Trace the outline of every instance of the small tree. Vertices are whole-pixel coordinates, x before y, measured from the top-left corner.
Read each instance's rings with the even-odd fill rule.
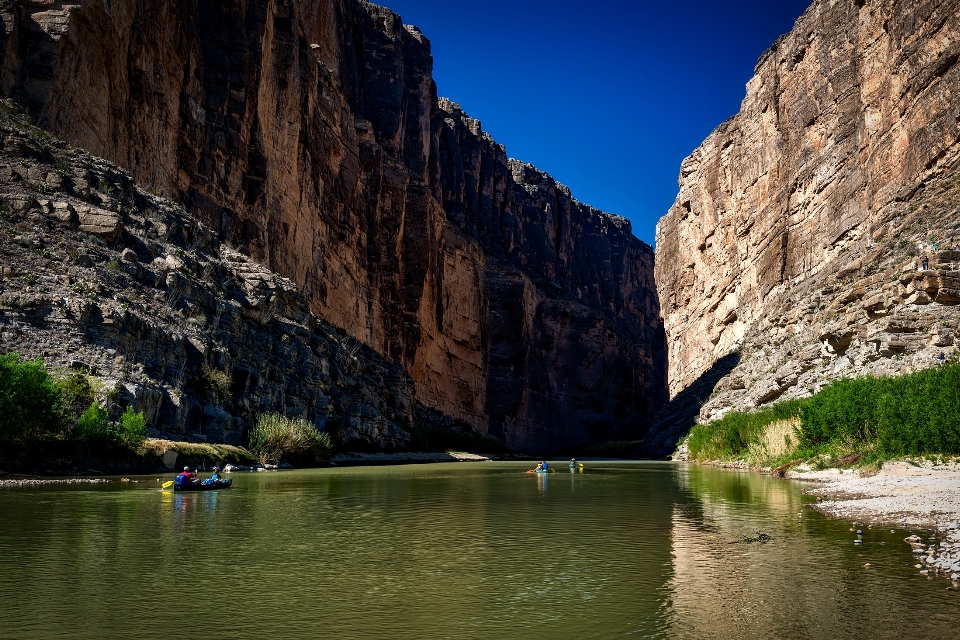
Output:
[[[29,443],[56,435],[60,432],[60,391],[40,360],[23,362],[17,353],[0,355],[0,443],[8,443],[22,446]]]
[[[142,446],[146,439],[146,421],[142,412],[134,412],[132,406],[127,406],[126,410],[121,416],[119,422],[119,432],[120,438],[128,448],[135,450]]]
[[[200,371],[200,377],[199,381],[201,390],[210,402],[217,404],[225,402],[231,398],[231,380],[229,375],[219,370],[202,364]]]
[[[57,381],[62,400],[63,424],[68,428],[73,427],[95,399],[94,389],[87,377],[80,373],[75,373]]]
[[[95,401],[90,406],[81,416],[73,432],[74,437],[82,451],[86,453],[101,453],[115,448],[118,442],[118,436],[115,429],[109,423],[107,411]]]

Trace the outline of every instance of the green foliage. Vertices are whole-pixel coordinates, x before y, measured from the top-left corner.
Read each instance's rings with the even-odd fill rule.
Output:
[[[134,450],[140,448],[146,440],[146,420],[142,412],[135,412],[131,406],[128,406],[123,414],[122,414],[118,423],[120,439],[127,447]]]
[[[164,451],[173,450],[179,452],[178,465],[201,466],[208,466],[221,465],[226,462],[238,464],[250,465],[258,460],[249,451],[241,447],[231,445],[221,444],[178,442],[156,439],[152,439],[145,442],[139,453],[144,459],[151,460],[156,464],[160,466]]]
[[[249,448],[263,464],[275,464],[282,460],[306,462],[315,462],[317,458],[329,458],[332,452],[331,440],[328,434],[317,430],[315,425],[301,418],[289,418],[277,413],[260,415],[251,429],[249,436]]]
[[[86,375],[75,373],[61,379],[57,383],[61,398],[62,418],[66,426],[74,426],[86,410],[94,401],[95,391]]]
[[[107,411],[96,402],[93,402],[87,410],[82,414],[73,431],[73,437],[83,452],[87,454],[114,449],[119,439],[116,429],[110,424]]]
[[[207,397],[209,401],[218,404],[226,401],[230,399],[232,394],[230,390],[231,382],[230,376],[223,372],[203,364],[201,367],[199,381],[200,391]]]
[[[862,464],[873,464],[896,457],[937,454],[960,455],[960,363],[949,364],[894,378],[867,377],[836,380],[810,398],[784,402],[753,413],[729,413],[722,419],[706,425],[697,425],[691,430],[688,445],[692,458],[702,460],[739,458],[763,437],[765,428],[776,420],[800,416],[799,445],[788,454],[793,458],[814,459],[814,464],[823,467],[856,457]]]
[[[801,446],[814,453],[830,443],[847,442],[859,449],[869,444],[874,452],[884,458],[935,453],[946,454],[960,454],[960,365],[953,364],[925,370],[897,378],[866,378],[836,381],[808,400],[802,412]]]
[[[17,446],[24,446],[56,434],[60,426],[60,394],[55,382],[49,375],[41,361],[22,361],[18,353],[0,355],[0,444],[7,443]]]
[[[691,457],[700,460],[736,459],[745,454],[751,444],[758,443],[766,427],[774,422],[793,419],[800,414],[803,400],[788,400],[751,413],[737,412],[728,413],[721,419],[705,425],[695,425],[690,431],[688,446]]]

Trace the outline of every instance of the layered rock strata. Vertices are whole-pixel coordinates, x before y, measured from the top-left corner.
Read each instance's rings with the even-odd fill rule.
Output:
[[[405,368],[413,377],[418,400],[518,448],[555,447],[598,439],[639,437],[664,394],[663,341],[650,247],[635,239],[627,222],[576,202],[566,188],[528,165],[516,162],[452,102],[436,99],[429,41],[387,9],[357,0],[261,0],[215,3],[175,0],[85,1],[1,0],[2,91],[27,106],[39,121],[78,145],[128,168],[138,181],[179,201],[223,240],[301,286],[312,311]]]
[[[956,170],[960,161],[960,63],[960,1],[910,2],[817,1],[759,61],[739,113],[719,127],[681,166],[679,196],[658,226],[656,273],[668,344],[670,394],[675,398],[731,353],[739,353],[736,367],[699,399],[701,421],[715,418],[731,408],[746,409],[780,399],[812,393],[835,376],[896,373],[935,364],[952,351],[957,319],[958,254],[943,250],[959,245]],[[658,449],[672,446],[684,425],[660,424]],[[929,253],[928,270],[918,261],[922,253]]]
[[[104,161],[74,149],[30,125],[4,105],[0,118],[0,353],[15,352],[28,359],[41,358],[57,377],[79,372],[92,378],[101,399],[116,418],[126,405],[145,413],[150,435],[182,440],[236,443],[259,413],[274,412],[306,418],[341,440],[389,450],[406,448],[417,414],[412,381],[403,369],[309,313],[307,301],[294,284],[220,243],[208,228],[195,222],[183,209],[136,186],[128,174]]]

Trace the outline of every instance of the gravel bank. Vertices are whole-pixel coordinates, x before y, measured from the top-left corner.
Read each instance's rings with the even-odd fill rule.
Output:
[[[491,455],[485,455],[455,452],[443,453],[404,452],[402,453],[350,453],[338,454],[331,459],[331,463],[336,466],[380,465],[387,464],[428,463],[441,462],[477,462],[490,461],[498,458]]]
[[[960,463],[934,464],[928,461],[916,465],[898,461],[885,463],[876,475],[862,477],[859,471],[833,469],[818,471],[800,468],[787,473],[787,477],[816,484],[806,492],[824,498],[814,507],[826,515],[869,524],[933,530],[931,534],[909,536],[904,541],[910,545],[917,560],[916,567],[924,575],[942,575],[953,580],[956,587],[960,578]]]
[[[863,477],[858,470],[842,470],[834,469],[815,471],[799,467],[787,473],[786,477],[816,484],[806,492],[825,498],[816,508],[827,515],[870,523],[944,530],[950,524],[960,520],[960,465],[955,462],[934,465],[928,461],[918,465],[899,461],[885,463],[880,471],[874,475]]]

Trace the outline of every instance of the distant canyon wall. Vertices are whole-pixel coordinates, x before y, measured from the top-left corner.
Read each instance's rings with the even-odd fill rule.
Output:
[[[956,240],[960,211],[951,177],[960,163],[960,3],[956,0],[918,1],[817,0],[759,60],[738,114],[719,126],[680,166],[679,195],[656,229],[656,278],[667,340],[670,394],[674,404],[654,429],[661,441],[647,450],[668,451],[689,425],[688,418],[710,421],[730,409],[747,409],[784,398],[808,395],[838,376],[899,373],[936,364],[941,352],[950,350],[958,321],[954,297],[956,258],[949,252],[931,258],[930,272],[918,272],[917,254],[933,249],[930,239],[945,236],[938,249]]]
[[[531,166],[515,161],[453,102],[437,99],[429,41],[391,11],[359,0],[253,0],[226,2],[178,0],[1,1],[2,93],[27,106],[39,122],[79,146],[128,168],[136,180],[178,201],[227,242],[300,285],[313,312],[405,367],[414,379],[417,400],[519,448],[551,448],[595,440],[640,437],[665,394],[664,340],[650,247],[633,237],[628,221],[577,202],[566,188]]]

